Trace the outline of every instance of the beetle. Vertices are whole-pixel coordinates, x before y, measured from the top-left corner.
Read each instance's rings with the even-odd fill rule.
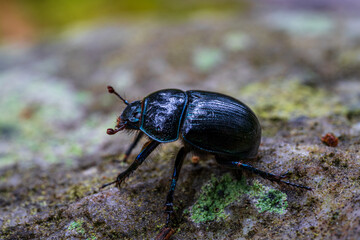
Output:
[[[273,182],[282,183],[304,189],[310,190],[312,188],[282,180],[285,176],[280,176],[260,170],[239,160],[256,158],[261,140],[261,126],[254,112],[242,102],[232,97],[218,93],[196,90],[184,91],[176,89],[163,89],[150,94],[142,100],[138,100],[130,103],[120,96],[112,87],[108,85],[108,91],[121,99],[127,106],[117,120],[115,129],[108,128],[107,133],[112,135],[124,129],[140,131],[127,151],[123,160],[126,161],[131,152],[145,134],[149,139],[128,169],[118,175],[115,181],[103,185],[102,188],[115,183],[119,188],[122,182],[143,163],[152,151],[162,143],[172,142],[181,139],[183,144],[176,156],[170,187],[165,203],[166,223],[164,229],[169,232],[170,217],[173,212],[173,198],[176,185],[184,159],[189,152],[203,152],[213,154],[218,164],[230,168],[247,170]]]

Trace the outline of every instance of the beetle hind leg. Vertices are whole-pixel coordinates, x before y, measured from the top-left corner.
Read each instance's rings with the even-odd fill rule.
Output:
[[[217,157],[216,160],[220,165],[234,169],[243,169],[250,172],[254,173],[260,176],[265,179],[267,179],[274,182],[280,183],[284,183],[291,186],[308,190],[312,190],[311,188],[306,186],[294,183],[287,181],[282,180],[286,178],[288,173],[279,176],[271,173],[260,170],[250,165],[237,161],[225,161],[221,158]]]

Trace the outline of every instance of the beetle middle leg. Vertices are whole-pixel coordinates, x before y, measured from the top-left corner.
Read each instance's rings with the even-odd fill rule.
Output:
[[[313,190],[309,187],[298,184],[282,180],[285,176],[283,175],[279,176],[271,173],[260,170],[250,165],[242,163],[243,162],[238,161],[224,160],[224,158],[221,158],[217,156],[216,161],[221,165],[234,169],[243,169],[247,171],[249,171],[258,175],[265,179],[279,183],[284,183],[291,186],[301,188],[308,190]]]
[[[115,181],[102,185],[101,188],[103,188],[113,184],[116,184],[119,189],[120,187],[120,185],[126,177],[127,177],[139,167],[150,154],[150,153],[161,143],[154,140],[150,140],[149,142],[145,143],[145,144],[142,150],[138,155],[132,164],[123,172],[118,175]]]
[[[174,232],[174,230],[169,227],[170,222],[171,218],[171,214],[173,213],[173,198],[176,185],[180,172],[183,162],[186,156],[189,151],[184,147],[182,147],[179,151],[176,158],[172,176],[170,187],[170,189],[167,195],[165,206],[165,212],[167,216],[165,227],[161,230],[156,239],[168,239]]]
[[[179,151],[176,158],[171,181],[170,189],[167,196],[165,206],[165,213],[167,213],[166,227],[168,227],[170,220],[171,215],[173,212],[173,197],[176,185],[180,172],[184,159],[188,152],[185,148],[186,147],[182,147]]]

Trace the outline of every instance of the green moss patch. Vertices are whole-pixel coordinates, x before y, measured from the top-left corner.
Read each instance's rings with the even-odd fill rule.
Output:
[[[275,81],[250,84],[241,90],[240,96],[249,104],[259,117],[266,119],[281,119],[286,120],[302,116],[314,117],[327,116],[334,114],[340,114],[345,113],[345,109],[337,97],[322,89],[311,87],[300,83],[300,81],[296,79],[289,79],[291,80]]]
[[[76,234],[69,234],[75,236],[80,236],[83,238],[81,239],[92,240],[96,240],[97,238],[94,232],[93,227],[88,224],[81,218],[82,219],[78,219],[71,222],[68,227],[67,230],[71,232],[73,232]]]
[[[83,225],[84,221],[81,219],[77,221],[72,221],[69,226],[68,229],[68,230],[72,231],[70,230],[75,230],[77,233],[82,235],[85,234],[85,228],[84,230]]]
[[[254,182],[256,183],[251,187],[252,190],[249,195],[254,197],[255,206],[257,207],[259,213],[266,212],[268,212],[280,214],[284,214],[288,205],[287,200],[287,195],[284,193],[278,190],[263,186],[263,185],[258,182]]]
[[[231,177],[230,174],[225,174],[222,178],[212,177],[210,181],[202,187],[200,196],[190,211],[191,215],[190,218],[196,223],[214,221],[218,221],[228,217],[228,213],[225,212],[225,208],[239,199],[241,195],[246,194],[251,197],[259,213],[266,212],[281,214],[284,214],[288,205],[287,202],[287,195],[278,190],[263,186],[263,185],[256,181],[252,186],[247,185],[245,179],[237,180]]]
[[[213,176],[208,184],[204,185],[201,190],[201,194],[199,198],[191,210],[191,219],[197,223],[210,221],[223,219],[227,217],[227,215],[224,210],[226,206],[237,200],[240,196],[246,192],[248,187],[244,180],[240,181],[234,180],[228,173],[219,179]]]

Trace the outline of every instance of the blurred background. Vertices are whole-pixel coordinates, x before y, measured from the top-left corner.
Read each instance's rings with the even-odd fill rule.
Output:
[[[37,211],[41,211],[48,205],[69,199],[54,200],[48,193],[56,194],[75,193],[77,199],[97,191],[89,185],[100,185],[104,178],[114,176],[118,170],[100,165],[102,161],[119,157],[130,143],[132,137],[125,134],[106,136],[106,129],[115,125],[116,118],[125,107],[117,98],[107,93],[106,86],[111,85],[129,101],[141,99],[153,91],[164,88],[199,89],[220,92],[236,97],[254,109],[263,127],[263,153],[274,144],[282,144],[292,138],[293,143],[306,145],[321,144],[320,137],[327,132],[332,132],[342,140],[346,151],[358,156],[360,122],[360,2],[356,0],[314,0],[310,1],[292,0],[203,0],[193,1],[153,0],[123,1],[100,0],[0,0],[0,179],[2,195],[0,205],[12,216],[10,223],[0,219],[3,226],[15,226],[15,216],[28,216],[28,206],[33,206],[35,200],[15,214],[11,208],[11,204],[24,201],[30,190],[26,183],[35,181],[33,176],[42,176],[43,181],[32,183],[32,190],[43,197],[44,206],[39,206]],[[66,189],[73,183],[80,183],[84,178],[93,180],[84,191]],[[45,194],[36,190],[40,185],[44,187]],[[64,189],[59,192],[53,188],[59,185]]]
[[[73,158],[83,154],[97,152],[101,142],[109,138],[104,133],[106,128],[114,125],[115,118],[124,106],[106,92],[106,85],[112,85],[130,100],[140,99],[159,88],[204,89],[230,94],[246,102],[264,118],[295,118],[303,115],[312,116],[329,115],[346,111],[342,99],[351,111],[357,111],[359,102],[358,89],[360,54],[360,20],[358,16],[360,5],[358,1],[332,1],[318,0],[309,2],[272,0],[268,1],[223,0],[201,1],[130,1],[80,0],[75,2],[68,0],[54,1],[0,0],[0,95],[1,99],[0,134],[0,166],[18,162],[45,164],[58,161],[71,163]],[[330,89],[338,94],[334,97],[323,89]],[[269,103],[271,96],[277,96],[273,103]]]

